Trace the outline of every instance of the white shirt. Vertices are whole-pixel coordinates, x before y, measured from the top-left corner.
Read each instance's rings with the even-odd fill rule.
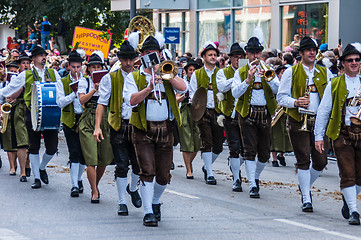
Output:
[[[7,81],[3,82],[0,82],[0,87],[1,89],[8,85],[10,83]],[[0,104],[2,104],[6,102],[6,98],[5,97],[1,97],[0,100]],[[15,75],[13,75],[12,78],[17,76]]]
[[[279,105],[289,108],[295,108],[294,104],[296,100],[295,98],[292,98],[291,87],[292,89],[292,77],[293,71],[292,67],[288,67],[285,71],[282,76],[280,85],[279,90],[277,96],[277,101]],[[311,92],[310,95],[310,103],[308,109],[314,112],[315,113],[317,113],[320,102],[319,92]],[[308,85],[313,85],[314,83],[314,71],[318,71],[315,66],[310,70],[307,66],[303,65],[302,65],[308,77],[309,81]],[[329,69],[327,69],[327,82],[329,82],[333,75]],[[318,80],[317,78],[316,81]]]
[[[229,79],[227,79],[224,73],[224,69],[222,69],[218,71],[216,75],[217,89],[220,92],[225,93],[231,90],[232,83],[233,81],[233,77]],[[237,71],[237,69],[233,68],[233,65],[232,67],[235,72]]]
[[[61,108],[63,108],[72,103],[73,103],[74,107],[74,110],[75,114],[80,114],[83,112],[83,108],[81,106],[78,95],[73,91],[69,94],[65,96],[63,83],[61,79],[57,81],[56,89],[57,91],[56,97],[56,101],[57,105]],[[76,82],[76,80],[72,77],[71,73],[69,73],[70,77],[70,79],[72,82]],[[81,75],[79,79],[79,80],[84,77]]]
[[[192,99],[194,95],[197,90],[197,78],[195,72],[193,72],[192,77],[191,75],[189,94],[190,98]],[[209,108],[213,109],[215,108],[214,99],[213,90],[207,90],[207,102],[206,107]],[[211,85],[212,81],[212,77],[216,68],[215,66],[212,70],[209,70],[205,65],[204,67],[205,71],[209,79],[209,82]]]
[[[175,117],[166,99],[162,99],[162,104],[159,104],[156,100],[148,99],[146,106],[146,117],[147,121],[163,121],[167,119],[171,120]],[[127,104],[133,108],[138,105],[131,106],[130,102],[132,94],[139,92],[138,86],[136,84],[132,72],[126,78],[123,90],[123,96]],[[140,68],[140,74],[145,75],[148,86],[152,80],[152,75],[145,72],[142,65]],[[165,92],[165,89],[163,83],[158,83],[155,87],[158,91],[158,86],[161,92]],[[181,91],[174,89],[177,93],[182,94],[186,93],[188,88],[187,81],[183,80],[187,87],[185,91]]]
[[[98,104],[101,104],[105,106],[108,106],[110,97],[111,97],[111,93],[112,87],[110,74],[106,74],[101,80],[99,86],[99,93]],[[124,119],[125,119],[129,120],[132,112],[131,107],[124,101],[123,100],[121,116],[123,120]],[[127,78],[128,73],[120,69],[125,82]],[[124,93],[124,88],[123,91]]]
[[[89,75],[88,77],[88,81],[85,77],[81,77],[83,78],[79,79],[78,90],[78,94],[82,94],[81,93],[85,94],[89,93],[93,88],[94,90],[94,84],[92,79]],[[96,92],[92,95],[95,96],[99,96],[99,94],[100,93]],[[89,85],[89,90],[88,87],[88,83]]]
[[[246,91],[249,86],[249,84],[247,84],[245,80],[241,79],[239,72],[239,68],[235,73],[233,78],[234,78],[232,85],[232,94],[235,99],[237,99],[243,95]],[[250,105],[259,106],[266,106],[267,104],[266,98],[265,97],[264,90],[263,88],[261,89],[252,89],[252,93],[251,98]],[[279,80],[277,76],[276,76],[269,82],[267,82],[271,89],[274,94],[277,94],[278,89],[279,85]],[[254,76],[254,82],[261,82],[261,78],[255,75]],[[250,67],[249,63],[248,64]]]
[[[332,94],[332,85],[330,81],[325,89],[318,111],[316,118],[315,125],[314,129],[315,141],[319,141],[323,140],[323,137],[325,133],[327,124],[332,110],[333,101]],[[348,94],[347,98],[353,98],[355,95],[361,83],[360,78],[360,74],[355,77],[350,77],[345,74],[345,78],[346,86]],[[351,114],[350,110],[354,113],[357,114],[359,106],[350,107],[346,106],[345,123],[347,127],[351,125],[350,117],[355,116],[355,115]]]

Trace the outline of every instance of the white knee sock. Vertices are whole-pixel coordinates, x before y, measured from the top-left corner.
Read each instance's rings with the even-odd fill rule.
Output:
[[[361,191],[361,186],[357,185],[356,186],[356,194],[359,195]]]
[[[53,157],[55,155],[49,155],[44,152],[43,156],[39,169],[44,170],[45,170],[45,169],[47,165]]]
[[[78,179],[78,181],[82,181],[82,175],[86,167],[87,166],[79,163]]]
[[[39,170],[40,162],[39,154],[29,154],[29,157],[30,161],[33,174],[35,179],[40,179],[40,174]]]
[[[303,203],[311,203],[310,192],[310,171],[309,169],[307,170],[298,169],[298,179],[300,187],[302,193]]]
[[[253,187],[257,187],[255,180],[256,164],[256,162],[251,160],[245,160],[245,164],[247,176],[249,183],[249,187],[250,191]]]
[[[260,175],[266,165],[266,163],[264,163],[257,161],[256,164],[255,179],[259,179],[260,177]]]
[[[126,196],[127,177],[123,178],[117,177],[116,180],[118,195],[119,200],[119,204],[126,204],[126,199],[125,194]]]
[[[204,162],[204,166],[207,172],[207,176],[213,176],[212,165],[212,153],[210,152],[204,152],[200,155],[202,155],[202,158]]]
[[[358,212],[357,207],[357,200],[356,187],[354,186],[350,186],[352,187],[347,187],[342,189],[342,192],[347,204],[348,205],[350,214],[355,211]]]
[[[240,159],[238,158],[230,158],[230,165],[232,172],[233,176],[233,180],[234,184],[237,180],[239,180],[240,163]]]
[[[81,164],[77,163],[70,163],[70,174],[72,185],[72,187],[78,187],[78,181],[79,165]]]
[[[144,214],[153,213],[152,206],[152,201],[154,192],[153,183],[154,182],[146,182],[142,183],[141,181],[140,186],[140,190],[142,201],[144,208]]]
[[[213,164],[219,155],[220,154],[216,154],[212,152],[212,164]]]
[[[129,188],[131,192],[135,192],[137,190],[137,186],[139,181],[139,176],[133,173],[133,171],[131,171],[131,177],[130,184]]]
[[[322,172],[323,171],[318,171],[311,167],[310,170],[310,186],[311,188],[313,184],[320,175]]]
[[[166,188],[167,185],[161,185],[156,182],[154,184],[154,192],[152,202],[152,204],[159,204],[160,198],[161,197],[163,193]]]

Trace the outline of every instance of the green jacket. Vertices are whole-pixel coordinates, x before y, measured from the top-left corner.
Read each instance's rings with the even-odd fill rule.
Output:
[[[224,94],[224,100],[220,101],[218,105],[219,108],[224,115],[229,116],[231,115],[234,107],[234,98],[232,95],[231,89],[225,93]],[[232,66],[227,67],[229,68],[224,68],[223,70],[226,78],[228,79],[226,80],[233,78],[235,71],[232,67]]]
[[[113,129],[117,131],[120,129],[121,123],[121,117],[123,101],[123,95],[124,77],[123,77],[121,69],[118,70],[118,71],[110,73],[111,81],[111,92],[109,106],[108,121],[110,125]]]
[[[62,108],[61,113],[61,120],[67,127],[72,128],[75,124],[75,117],[74,106],[73,102]],[[67,77],[61,79],[61,80],[63,84],[64,91],[64,95],[66,96],[72,93],[73,91],[70,86],[70,85],[72,82],[70,78],[70,72]]]
[[[197,88],[201,87],[205,88],[208,93],[209,83],[209,79],[204,67],[201,68],[196,70],[195,72],[197,80]],[[221,111],[218,107],[218,100],[216,96],[217,92],[218,92],[217,88],[216,77],[217,72],[220,70],[218,67],[216,67],[212,76],[212,80],[211,78],[212,83],[213,95],[214,99],[215,111],[218,113],[222,112]]]

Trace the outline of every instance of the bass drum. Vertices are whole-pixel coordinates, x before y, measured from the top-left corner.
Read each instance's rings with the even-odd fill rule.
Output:
[[[34,81],[31,98],[31,115],[32,127],[34,131],[53,130],[59,130],[60,126],[60,122],[61,110],[56,103],[56,83],[50,82],[40,83],[42,82]]]

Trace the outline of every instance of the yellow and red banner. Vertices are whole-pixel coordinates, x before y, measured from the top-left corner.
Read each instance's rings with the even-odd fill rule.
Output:
[[[111,35],[109,40],[108,41],[105,37],[103,38],[98,35],[102,35],[102,31],[85,28],[77,26],[75,26],[72,44],[74,47],[76,43],[79,42],[79,46],[78,47],[84,50],[87,56],[90,56],[94,51],[98,50],[103,52],[104,56],[104,58],[108,58],[108,54],[110,49],[111,39]]]

